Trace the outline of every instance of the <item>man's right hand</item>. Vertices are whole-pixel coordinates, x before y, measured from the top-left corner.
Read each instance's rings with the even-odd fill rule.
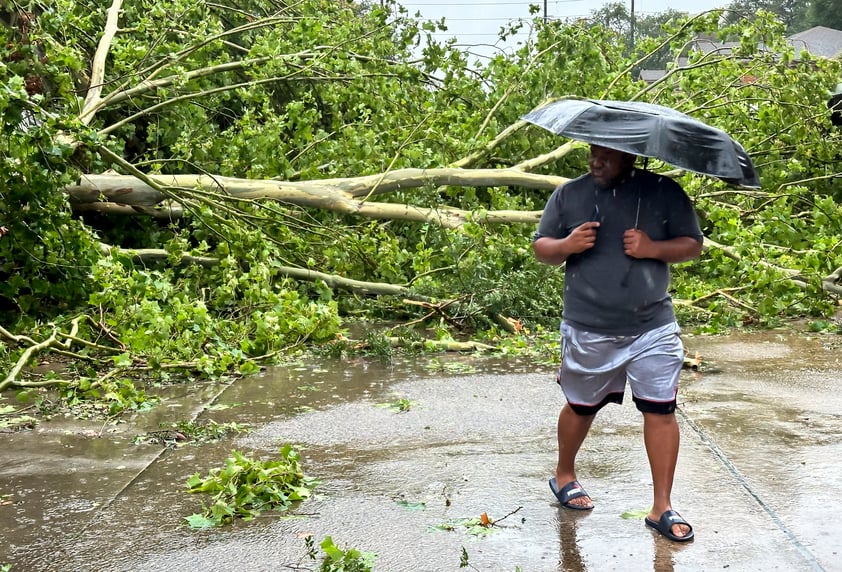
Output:
[[[600,225],[600,222],[590,221],[584,223],[573,230],[566,238],[567,243],[567,248],[571,254],[578,254],[592,248],[595,244],[597,234],[597,230]]]
[[[564,263],[570,255],[581,253],[593,247],[595,243],[599,222],[586,222],[576,227],[566,238],[540,237],[533,242],[533,250],[538,260],[547,264],[559,265]]]

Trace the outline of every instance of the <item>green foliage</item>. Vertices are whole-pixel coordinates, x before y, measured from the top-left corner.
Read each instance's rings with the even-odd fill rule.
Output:
[[[411,220],[369,221],[350,210],[335,213],[265,202],[258,187],[249,199],[233,200],[222,185],[214,192],[174,186],[165,195],[185,213],[167,223],[83,212],[62,191],[82,174],[106,171],[223,176],[292,181],[376,174],[406,167],[425,168],[453,165],[491,169],[514,166],[557,149],[561,139],[535,127],[508,128],[549,97],[574,96],[653,101],[685,111],[734,135],[751,155],[762,176],[762,192],[746,192],[697,174],[676,174],[695,203],[711,246],[700,260],[675,267],[672,289],[682,321],[700,331],[773,324],[797,316],[830,323],[838,296],[828,293],[828,278],[840,266],[842,188],[837,181],[841,132],[828,121],[827,93],[842,77],[839,61],[799,54],[787,43],[781,15],[795,13],[796,5],[751,4],[750,18],[722,20],[718,10],[689,20],[673,12],[639,18],[632,50],[622,5],[605,6],[603,23],[543,21],[535,11],[534,32],[511,53],[500,53],[485,64],[468,66],[468,55],[433,35],[445,23],[418,23],[397,2],[359,4],[324,0],[290,4],[253,0],[237,6],[166,0],[124,4],[104,69],[101,98],[87,98],[93,59],[106,23],[106,7],[76,0],[58,0],[45,7],[42,2],[20,1],[12,12],[32,11],[33,19],[0,28],[1,52],[0,224],[10,229],[0,241],[0,318],[6,327],[40,340],[81,313],[92,318],[80,336],[98,341],[82,350],[87,358],[118,370],[121,381],[98,387],[99,372],[82,371],[63,394],[75,405],[110,395],[102,410],[110,414],[147,406],[142,393],[126,381],[140,365],[161,378],[174,365],[204,377],[254,372],[260,364],[315,344],[334,357],[365,351],[390,360],[393,340],[373,333],[358,347],[338,337],[343,321],[380,319],[429,325],[442,340],[469,334],[495,342],[503,353],[538,351],[550,361],[551,342],[529,343],[526,332],[552,338],[562,305],[563,272],[535,261],[530,245],[534,224],[490,223],[490,210],[540,211],[550,192],[511,186],[427,186],[375,193],[365,198],[445,211],[455,207],[470,213],[461,229]],[[443,310],[444,317],[396,297],[379,297],[336,291],[331,284],[289,279],[288,268],[398,285]],[[582,146],[529,170],[572,178],[588,169]],[[105,252],[99,241],[131,249],[163,248],[165,261]],[[665,61],[668,75],[652,85],[638,80],[638,66]],[[735,42],[729,51],[709,52],[693,48],[698,35]],[[6,370],[22,355],[20,345],[0,351]],[[513,335],[501,333],[500,317],[515,319],[522,329]],[[503,27],[501,37],[511,37],[520,23]],[[652,161],[651,169],[668,171],[671,167]]]
[[[97,379],[86,377],[82,377],[75,382],[62,389],[60,393],[61,398],[66,407],[70,408],[77,418],[94,418],[103,416],[110,417],[117,416],[127,411],[144,411],[150,409],[159,402],[159,398],[147,396],[145,390],[140,388],[130,379]]]
[[[228,255],[210,272],[200,272],[194,268],[181,272],[174,268],[138,270],[119,258],[103,258],[93,267],[93,279],[103,286],[90,297],[90,303],[106,312],[108,326],[119,332],[121,341],[156,364],[177,361],[195,362],[194,368],[208,375],[216,375],[232,370],[246,371],[251,357],[274,353],[309,340],[318,342],[333,338],[339,328],[335,304],[330,301],[319,303],[302,297],[295,285],[280,276],[272,258],[256,260],[244,272],[232,256]]]
[[[808,331],[813,332],[829,333],[842,334],[842,322],[830,320],[816,320],[808,323]]]
[[[305,476],[300,467],[300,455],[289,445],[285,445],[279,450],[280,460],[268,461],[251,460],[235,450],[226,460],[224,468],[211,470],[204,479],[197,473],[187,480],[188,493],[206,493],[212,496],[211,503],[202,514],[194,514],[185,518],[191,528],[204,528],[221,526],[238,518],[251,521],[265,510],[288,510],[295,502],[307,499],[318,482]]]
[[[0,429],[15,430],[20,430],[33,427],[38,422],[35,417],[25,414],[20,410],[10,405],[5,406],[0,406]]]
[[[326,536],[320,544],[324,556],[318,570],[322,572],[372,572],[376,558],[376,554],[371,552],[362,552],[354,548],[343,549],[336,545],[331,536]],[[305,542],[310,560],[316,560],[317,556],[312,536],[306,536]]]
[[[53,141],[52,131],[60,128],[58,122],[49,121],[22,134],[12,122],[19,121],[4,114],[4,136],[0,142],[0,175],[6,183],[0,195],[0,223],[10,231],[0,242],[0,314],[7,323],[21,314],[31,319],[51,317],[84,301],[86,294],[86,283],[89,266],[98,256],[98,248],[90,231],[72,219],[64,197],[53,190],[71,181],[72,174],[66,171],[71,152],[69,148]],[[0,98],[8,96],[6,91]]]
[[[235,422],[223,423],[218,423],[210,419],[195,421],[182,421],[168,426],[162,423],[160,430],[138,435],[133,439],[133,443],[160,444],[172,447],[189,442],[195,444],[205,444],[217,442],[231,435],[250,431],[248,427]]]
[[[491,340],[495,345],[500,356],[524,357],[530,358],[530,362],[550,367],[556,367],[559,361],[560,349],[558,326],[558,320],[554,320],[550,328],[545,328],[539,324],[530,329],[526,329],[514,334],[499,334]]]
[[[810,3],[800,0],[734,0],[725,7],[729,10],[722,15],[728,23],[733,24],[741,20],[753,18],[755,14],[761,11],[772,13],[785,25],[787,33],[791,34],[799,32],[816,24],[808,24],[805,18],[807,14]]]
[[[623,512],[620,516],[624,519],[637,520],[643,520],[647,517],[651,510],[651,507],[644,509],[636,509]]]
[[[460,374],[464,375],[476,373],[477,372],[476,367],[472,364],[467,364],[459,362],[446,361],[434,358],[425,362],[424,366],[427,370],[447,374]]]
[[[842,30],[842,2],[839,0],[811,0],[807,5],[806,14],[804,20],[804,27],[822,26],[838,30]]]
[[[41,105],[70,94],[62,78],[68,73],[61,56],[56,60],[44,57],[41,52],[45,44],[40,29],[18,18],[12,27],[0,26],[0,50],[4,64],[0,65],[0,108],[2,115],[0,146],[0,176],[4,182],[0,198],[0,224],[10,231],[0,242],[0,318],[7,324],[24,315],[24,321],[53,316],[83,301],[86,296],[87,269],[98,255],[98,247],[90,230],[72,220],[66,198],[54,190],[70,182],[76,174],[72,166],[77,158],[68,136],[87,137],[65,105],[53,105],[49,113]],[[56,137],[57,132],[64,132],[64,137]]]
[[[407,412],[412,408],[413,402],[406,398],[399,398],[393,402],[387,403],[377,404],[377,407],[390,408],[400,413]]]
[[[492,523],[485,524],[482,518],[478,517],[471,517],[469,518],[464,518],[450,519],[444,522],[435,525],[430,528],[433,530],[451,532],[458,531],[462,531],[471,536],[478,538],[482,538],[491,534],[496,530]]]

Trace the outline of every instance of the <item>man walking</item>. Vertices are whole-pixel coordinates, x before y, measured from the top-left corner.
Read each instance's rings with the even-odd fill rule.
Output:
[[[701,255],[703,237],[689,197],[674,180],[634,167],[636,156],[592,144],[589,159],[589,173],[557,188],[548,200],[532,245],[537,259],[546,264],[565,264],[564,297],[561,330],[562,360],[558,379],[566,399],[558,420],[558,463],[549,485],[563,507],[578,510],[592,510],[592,501],[577,479],[574,461],[598,411],[609,403],[622,403],[627,382],[643,419],[644,440],[653,481],[654,501],[645,523],[673,541],[687,541],[693,537],[692,527],[672,507],[670,498],[679,448],[679,430],[675,415],[678,381],[685,354],[668,289],[670,264],[691,260]]]

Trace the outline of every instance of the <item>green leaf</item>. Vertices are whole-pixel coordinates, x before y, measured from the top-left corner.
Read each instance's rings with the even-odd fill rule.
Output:
[[[426,509],[426,504],[423,502],[413,502],[401,500],[397,502],[398,505],[403,507],[411,511],[420,511]]]
[[[629,511],[623,512],[620,516],[624,519],[633,519],[642,520],[650,513],[651,507],[646,509]]]
[[[197,529],[204,529],[211,528],[216,526],[216,522],[210,518],[203,515],[198,514],[194,514],[184,518],[190,527],[190,528]]]

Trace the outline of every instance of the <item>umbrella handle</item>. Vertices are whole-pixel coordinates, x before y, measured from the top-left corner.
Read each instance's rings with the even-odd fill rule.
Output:
[[[638,197],[637,206],[634,225],[633,229],[638,230],[639,226],[639,219],[641,203],[641,193],[639,188],[638,193]]]
[[[634,229],[639,231],[639,219],[641,204],[641,192],[638,188],[638,197],[636,213],[635,218]],[[628,281],[635,261],[630,261],[627,269],[621,281],[621,286],[625,287],[628,286]]]

